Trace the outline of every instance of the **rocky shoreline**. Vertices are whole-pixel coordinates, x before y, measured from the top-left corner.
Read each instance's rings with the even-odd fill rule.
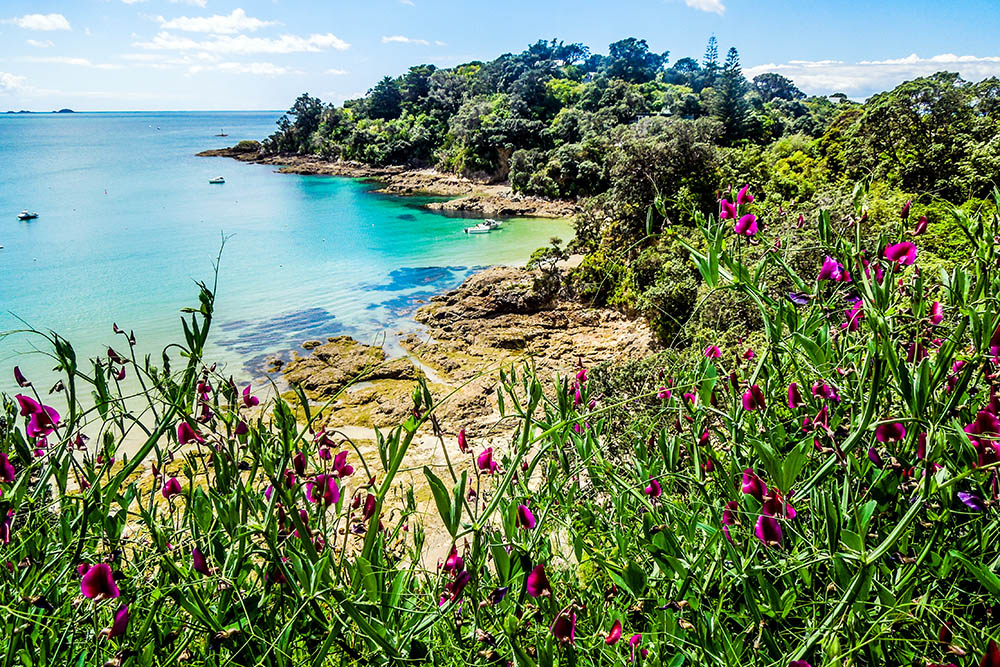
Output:
[[[450,197],[448,201],[427,203],[428,209],[503,217],[536,217],[563,218],[575,215],[579,209],[574,202],[521,195],[514,192],[509,185],[478,182],[453,174],[442,173],[432,169],[413,169],[400,166],[377,167],[351,162],[328,160],[313,156],[287,155],[267,155],[233,147],[199,152],[198,157],[225,157],[251,163],[273,165],[282,173],[340,176],[371,179],[380,183],[377,192],[396,195],[416,195]]]
[[[646,324],[610,309],[593,308],[563,296],[548,299],[537,290],[539,271],[503,266],[489,268],[468,278],[459,288],[436,297],[416,312],[415,319],[426,328],[423,333],[406,335],[401,341],[407,356],[390,358],[383,349],[358,342],[344,336],[305,343],[305,354],[297,354],[281,368],[285,381],[301,386],[317,404],[345,389],[324,415],[323,424],[328,429],[390,427],[405,419],[413,407],[411,395],[415,379],[425,377],[435,396],[452,395],[436,414],[442,431],[454,435],[462,428],[475,437],[501,437],[505,435],[495,400],[500,370],[530,363],[543,382],[573,374],[581,363],[586,368],[607,361],[619,362],[648,355],[654,348],[654,336]]]

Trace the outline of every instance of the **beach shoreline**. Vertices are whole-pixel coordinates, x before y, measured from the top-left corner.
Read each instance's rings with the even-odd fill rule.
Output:
[[[324,159],[320,157],[284,154],[268,155],[230,147],[199,152],[197,157],[225,157],[243,162],[276,166],[279,173],[333,176],[367,179],[377,182],[376,192],[390,195],[448,197],[447,201],[426,203],[425,207],[431,210],[466,213],[475,215],[507,217],[569,218],[578,213],[580,209],[575,202],[523,195],[513,191],[510,185],[481,182],[427,168],[416,169],[403,166],[376,167],[359,163]]]

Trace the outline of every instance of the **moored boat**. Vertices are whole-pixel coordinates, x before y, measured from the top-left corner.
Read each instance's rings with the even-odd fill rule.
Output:
[[[475,234],[488,233],[492,231],[493,227],[485,223],[480,223],[472,227],[468,227],[464,229],[465,233],[470,234]]]
[[[209,180],[210,185],[211,184],[223,184],[226,182],[225,181],[224,177],[220,176],[219,177],[213,178]]]
[[[36,212],[31,212],[26,209],[17,215],[18,219],[23,221],[32,220],[38,218],[39,214]]]

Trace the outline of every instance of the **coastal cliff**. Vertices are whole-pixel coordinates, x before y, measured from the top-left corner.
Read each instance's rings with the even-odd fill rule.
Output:
[[[413,169],[401,166],[376,167],[355,162],[329,160],[314,156],[290,155],[269,155],[237,146],[199,152],[198,157],[226,157],[244,162],[277,166],[277,172],[304,175],[324,175],[371,179],[380,183],[377,192],[396,195],[418,195],[453,198],[447,201],[427,203],[426,207],[433,210],[461,212],[491,216],[516,217],[540,217],[559,218],[570,217],[578,212],[578,206],[573,201],[528,196],[513,192],[511,185],[479,182],[458,175],[440,172],[433,169]]]

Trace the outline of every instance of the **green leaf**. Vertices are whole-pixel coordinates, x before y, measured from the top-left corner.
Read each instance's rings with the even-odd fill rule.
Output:
[[[446,528],[453,537],[455,537],[457,527],[452,525],[452,512],[450,496],[442,481],[431,471],[429,467],[424,466],[423,471],[428,481],[443,523]]]

